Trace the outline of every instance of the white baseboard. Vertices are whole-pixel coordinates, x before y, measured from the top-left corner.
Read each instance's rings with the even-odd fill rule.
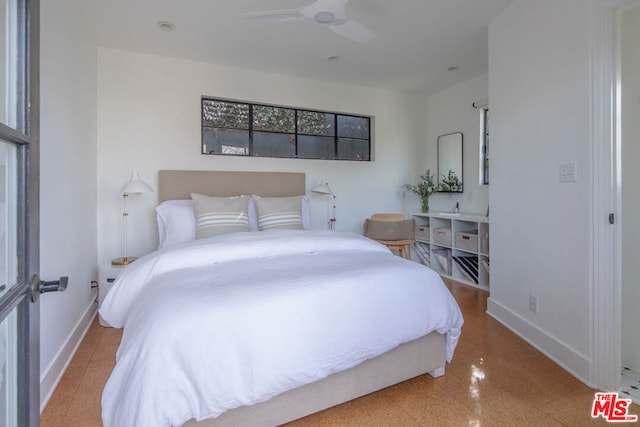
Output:
[[[566,344],[531,323],[516,313],[499,303],[489,297],[487,301],[487,314],[488,314],[545,355],[586,385],[595,389],[595,386],[589,382],[590,375],[590,360]]]
[[[42,413],[72,359],[72,358],[83,339],[97,313],[98,306],[93,298],[91,302],[77,323],[74,329],[52,362],[40,376],[40,412]]]

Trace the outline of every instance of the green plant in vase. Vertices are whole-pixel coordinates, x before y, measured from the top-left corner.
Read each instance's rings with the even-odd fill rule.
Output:
[[[422,203],[422,212],[427,213],[429,212],[429,198],[437,189],[434,179],[434,175],[430,173],[430,169],[427,169],[425,174],[421,175],[419,183],[417,185],[405,184],[405,188],[411,191],[417,195],[421,199]]]
[[[448,175],[441,174],[442,178],[440,181],[439,191],[444,192],[462,192],[462,184],[453,170],[449,170]]]

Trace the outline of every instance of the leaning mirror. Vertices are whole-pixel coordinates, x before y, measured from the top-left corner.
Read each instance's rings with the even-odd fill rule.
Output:
[[[463,192],[463,134],[459,132],[439,136],[437,140],[438,158],[438,192]]]

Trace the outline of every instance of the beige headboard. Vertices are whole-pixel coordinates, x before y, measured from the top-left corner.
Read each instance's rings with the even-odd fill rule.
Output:
[[[191,193],[198,193],[206,195],[222,197],[254,194],[265,197],[305,195],[305,173],[259,172],[225,171],[196,171],[174,170],[159,170],[158,191],[159,203],[168,200],[191,199]]]

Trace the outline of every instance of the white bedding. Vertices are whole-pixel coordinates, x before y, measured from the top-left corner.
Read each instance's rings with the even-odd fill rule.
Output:
[[[121,273],[100,309],[102,318],[115,327],[125,327],[115,366],[104,390],[102,400],[104,426],[178,426],[192,418],[198,420],[214,417],[232,408],[264,401],[275,395],[349,368],[435,330],[446,335],[446,359],[451,361],[463,321],[459,307],[437,274],[424,266],[392,255],[386,247],[356,234],[325,231],[275,230],[261,233],[236,233],[199,240],[163,249],[137,260]]]

